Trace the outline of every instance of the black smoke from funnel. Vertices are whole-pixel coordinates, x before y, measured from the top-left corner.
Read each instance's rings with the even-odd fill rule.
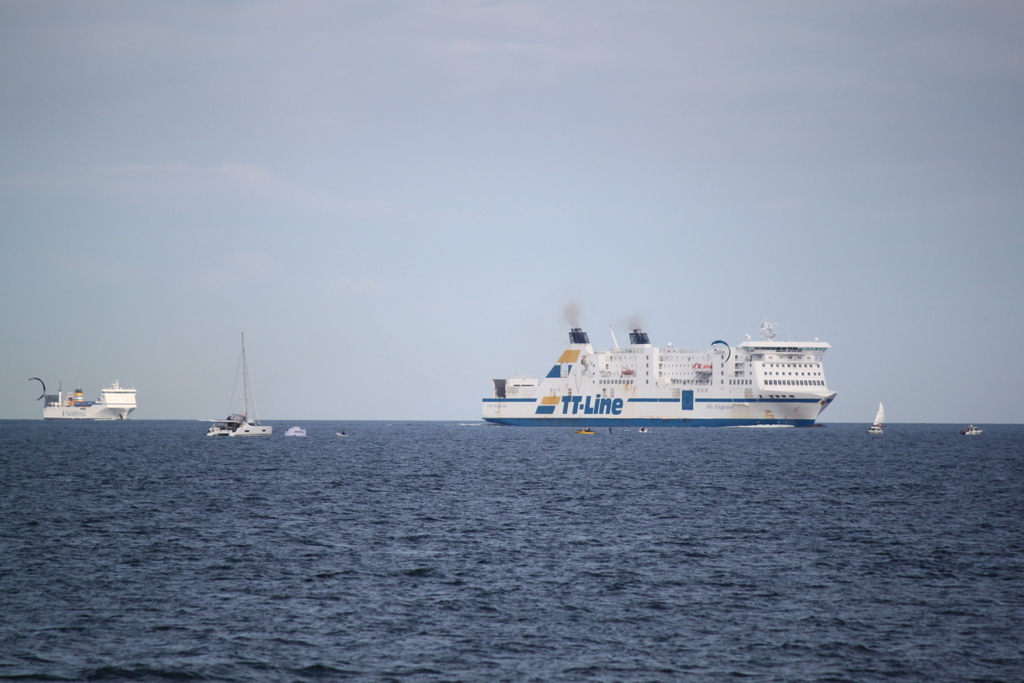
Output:
[[[571,302],[566,304],[563,310],[563,315],[565,320],[572,328],[576,328],[580,327],[580,318],[581,314],[579,306],[575,302]]]

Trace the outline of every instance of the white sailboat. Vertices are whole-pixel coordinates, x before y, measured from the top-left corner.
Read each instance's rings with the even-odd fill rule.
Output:
[[[241,336],[242,344],[243,404],[242,412],[229,415],[226,419],[215,422],[208,430],[207,436],[249,436],[272,435],[272,426],[262,426],[257,416],[255,421],[248,421],[248,412],[250,399],[249,382],[249,376],[245,351],[243,331]]]
[[[883,404],[880,402],[874,421],[867,433],[877,435],[883,433],[883,428],[885,425],[885,416]]]

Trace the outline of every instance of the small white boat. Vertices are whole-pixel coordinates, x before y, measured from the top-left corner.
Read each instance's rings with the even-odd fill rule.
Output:
[[[255,436],[272,434],[272,426],[262,426],[258,418],[254,421],[248,421],[248,408],[250,400],[248,368],[246,358],[243,332],[241,337],[242,343],[241,357],[243,380],[243,408],[241,412],[229,415],[226,419],[217,421],[208,429],[207,436]]]
[[[648,428],[645,426],[643,426],[639,428],[639,433],[648,433]]]
[[[298,426],[294,426],[285,432],[285,436],[289,436],[306,437],[306,430]]]
[[[868,431],[869,434],[875,435],[879,435],[883,433],[883,428],[885,425],[885,416],[883,404],[880,402],[874,421]]]
[[[978,435],[982,434],[983,430],[973,425],[969,425],[968,427],[960,431],[960,434],[965,435]]]
[[[341,432],[337,432],[336,435],[340,437],[345,437],[350,436],[343,431]]]

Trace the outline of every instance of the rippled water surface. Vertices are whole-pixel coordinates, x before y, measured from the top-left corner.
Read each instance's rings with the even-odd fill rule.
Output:
[[[988,425],[980,437],[959,436],[960,425],[892,425],[882,437],[868,437],[865,425],[835,425],[806,429],[623,429],[581,437],[570,430],[429,423],[306,423],[308,438],[286,438],[280,422],[271,438],[206,438],[204,424],[192,422],[69,423],[0,421],[0,678],[38,680],[699,681],[988,681],[1024,679],[1024,435],[1020,426]]]

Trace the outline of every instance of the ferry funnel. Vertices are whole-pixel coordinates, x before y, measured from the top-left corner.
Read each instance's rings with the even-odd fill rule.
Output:
[[[581,328],[575,327],[571,329],[569,335],[571,344],[589,344],[589,337]]]
[[[635,328],[630,333],[630,345],[649,345],[650,341],[648,335],[639,328]]]

